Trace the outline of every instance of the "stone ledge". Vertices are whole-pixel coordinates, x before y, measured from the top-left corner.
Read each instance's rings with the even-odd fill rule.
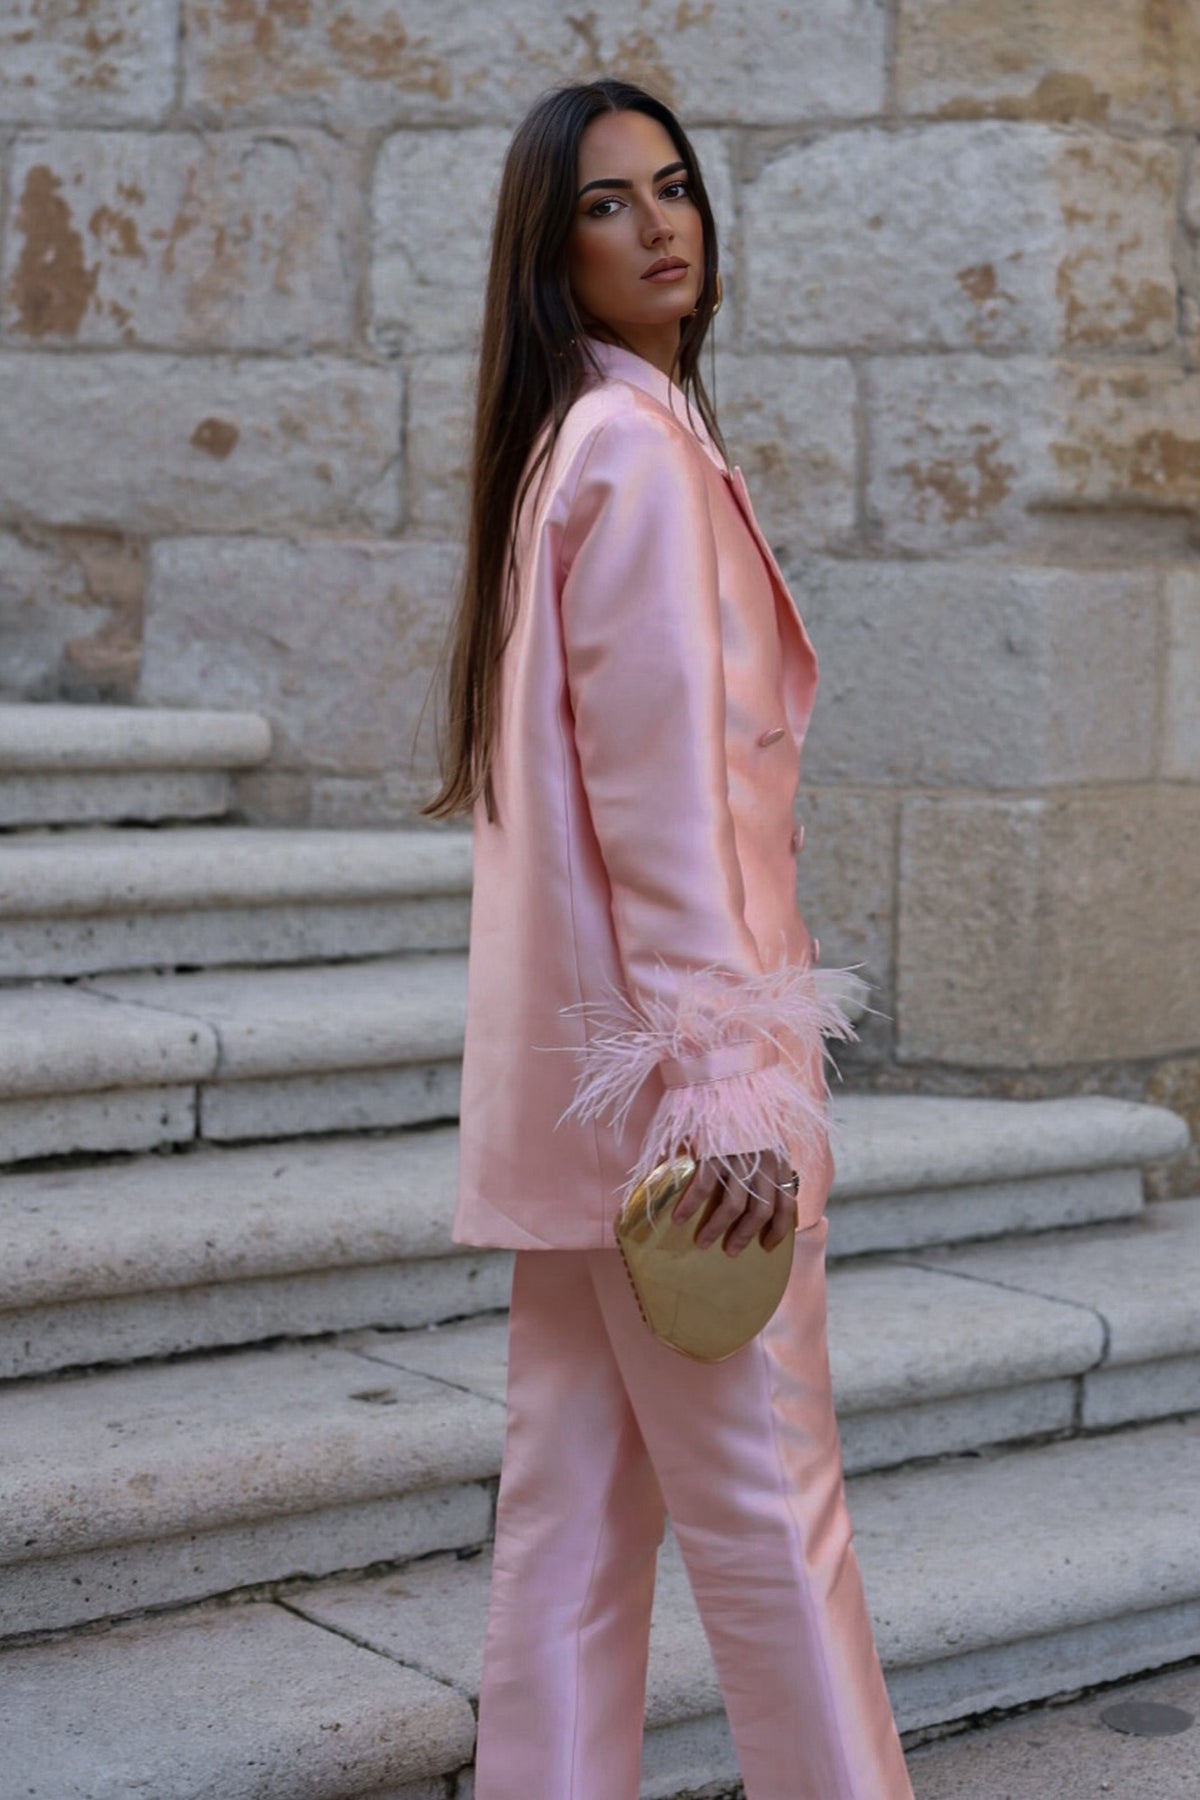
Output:
[[[453,1059],[461,1054],[465,1002],[466,956],[447,952],[312,967],[99,977],[70,987],[46,984],[0,989],[0,1098],[214,1079],[219,1083]]]
[[[492,1401],[429,1379],[384,1369],[347,1347],[289,1345],[214,1362],[202,1359],[111,1371],[62,1382],[15,1384],[0,1400],[6,1455],[0,1482],[0,1607],[8,1633],[55,1628],[191,1599],[301,1573],[324,1572],[481,1541],[491,1526],[490,1484],[499,1465],[504,1410]]]
[[[185,1288],[375,1263],[463,1254],[449,1237],[458,1154],[458,1127],[446,1125],[381,1135],[226,1148],[206,1145],[170,1159],[12,1174],[5,1183],[6,1207],[0,1218],[0,1308],[30,1307],[144,1292],[157,1287]],[[891,1157],[896,1189],[915,1179],[921,1201],[965,1174],[955,1155],[955,1107],[969,1110],[961,1132],[976,1147],[990,1124],[993,1156],[1002,1167],[1016,1137],[1024,1148],[1037,1134],[1038,1108],[1063,1102],[936,1101],[920,1168],[905,1169],[902,1151],[918,1149],[906,1109],[920,1113],[920,1099],[854,1095],[838,1103],[849,1138],[829,1210],[832,1240],[844,1208],[889,1195],[875,1185],[873,1163]],[[1073,1232],[1037,1238],[1028,1267],[1045,1254],[1044,1245],[1067,1248],[1077,1257],[1095,1234]],[[1151,1207],[1155,1243],[1167,1233],[1166,1219],[1190,1217],[1188,1201]],[[965,1273],[989,1267],[989,1251],[951,1249],[943,1255]],[[1023,1255],[1021,1246],[1007,1244],[993,1252],[998,1259]],[[1124,1228],[1100,1235],[1126,1241]],[[936,1267],[937,1252],[927,1251],[923,1260]],[[1132,1162],[1137,1147],[1126,1139],[1126,1154]]]
[[[833,1112],[853,1125],[839,1154],[834,1195],[851,1197],[1084,1170],[1133,1165],[1179,1154],[1190,1140],[1185,1120],[1167,1109],[1093,1094],[1033,1101],[911,1095],[834,1095]]]
[[[458,1127],[444,1124],[364,1136],[309,1137],[228,1148],[200,1141],[183,1156],[8,1174],[0,1226],[0,1376],[37,1373],[66,1366],[370,1325],[406,1327],[504,1306],[507,1256],[468,1257],[450,1238],[458,1155]],[[1078,1229],[1048,1240],[1047,1228],[1134,1218],[1142,1211],[1140,1170],[1134,1157],[1178,1136],[1183,1124],[1168,1113],[1100,1101],[1108,1132],[1082,1129],[1060,1108],[1083,1105],[1085,1126],[1094,1103],[965,1101],[860,1095],[836,1102],[848,1138],[829,1208],[832,1278],[851,1256],[892,1251],[934,1262],[931,1245],[1036,1233],[1028,1261],[1037,1275],[1045,1242],[1060,1242],[1072,1256],[1086,1240]],[[34,1155],[67,1140],[105,1151],[196,1137],[196,1089],[138,1088],[0,1104],[9,1155]],[[315,1129],[304,1108],[407,1106],[413,1121],[455,1111],[452,1063],[437,1069],[383,1070],[201,1088],[198,1099],[209,1115],[217,1097],[243,1110],[262,1135],[264,1090],[272,1090],[277,1123]],[[1128,1159],[1114,1167],[1037,1174],[1028,1153],[1039,1144],[1047,1164],[1063,1146],[1040,1128],[1045,1105],[1078,1155],[1111,1153]],[[971,1181],[963,1148],[993,1175]],[[892,1171],[894,1191],[878,1188],[879,1168]],[[1007,1178],[994,1172],[1025,1161],[1027,1172]]]
[[[354,1800],[386,1793],[391,1800],[430,1800],[435,1791],[424,1782],[471,1759],[475,1730],[472,1708],[454,1689],[304,1621],[282,1605],[258,1603],[231,1610],[206,1609],[178,1617],[144,1620],[104,1634],[38,1645],[4,1653],[0,1719],[8,1778],[29,1800],[96,1800],[139,1792],[176,1800]]]
[[[0,977],[14,979],[58,979],[151,969],[175,971],[220,967],[259,968],[286,965],[342,962],[428,951],[466,951],[469,937],[470,900],[468,894],[408,898],[401,894],[385,899],[271,903],[168,910],[5,920],[0,935]]]
[[[192,1083],[212,1077],[218,1069],[220,1052],[218,1033],[202,1018],[131,1003],[125,1004],[80,986],[35,985],[27,988],[0,989],[0,1099],[9,1100],[25,1097]]]
[[[69,770],[87,774],[102,770],[228,769],[251,767],[264,761],[272,748],[269,722],[254,713],[39,703],[0,702],[0,772],[29,771],[60,773]]]
[[[209,826],[77,830],[16,836],[7,843],[0,881],[0,977],[25,979],[158,969],[337,961],[431,950],[465,950],[468,938],[472,866],[471,838],[466,832],[268,829],[213,824]]]
[[[64,831],[47,838],[15,838],[7,843],[0,885],[0,918],[29,918],[41,915],[97,915],[137,908],[139,914],[203,907],[455,895],[471,891],[472,843],[468,832],[381,830],[298,830],[215,825],[183,828]]]
[[[221,1046],[217,1081],[319,1073],[443,1060],[461,1055],[466,1005],[467,956],[448,952],[380,959],[342,965],[239,971],[215,970],[183,975],[144,973],[93,978],[85,990],[157,1012],[205,1020]]]
[[[1014,1290],[1064,1302],[1103,1317],[1106,1332],[1105,1365],[1136,1364],[1187,1353],[1200,1356],[1200,1309],[1197,1305],[1195,1271],[1200,1268],[1200,1197],[1157,1202],[1146,1208],[1135,1225],[1099,1225],[1084,1231],[1050,1232],[1028,1241],[931,1250],[921,1255],[920,1266],[971,1279],[1006,1293]]]
[[[0,1212],[0,1309],[10,1309],[268,1278],[382,1263],[469,1254],[450,1241],[450,1213],[458,1150],[457,1127],[445,1126],[378,1136],[238,1147],[199,1146],[186,1156],[13,1175],[4,1183],[5,1207]]]

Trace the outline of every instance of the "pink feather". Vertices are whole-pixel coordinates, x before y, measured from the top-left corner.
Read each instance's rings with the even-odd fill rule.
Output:
[[[604,1117],[619,1131],[646,1079],[661,1062],[698,1056],[736,1043],[770,1043],[780,1051],[779,1060],[764,1068],[665,1088],[629,1176],[625,1196],[652,1168],[684,1146],[694,1157],[715,1159],[727,1175],[738,1177],[729,1160],[734,1155],[753,1155],[752,1173],[767,1149],[790,1161],[789,1143],[798,1139],[818,1157],[833,1136],[824,1074],[819,1096],[806,1069],[815,1047],[832,1062],[824,1037],[857,1041],[857,1033],[844,1009],[846,1002],[865,997],[869,985],[850,969],[816,968],[808,963],[785,964],[752,977],[739,976],[714,964],[676,976],[674,1005],[655,995],[639,1006],[610,985],[611,1000],[580,1002],[559,1012],[584,1016],[592,1033],[576,1053],[582,1066],[574,1097],[558,1120]]]

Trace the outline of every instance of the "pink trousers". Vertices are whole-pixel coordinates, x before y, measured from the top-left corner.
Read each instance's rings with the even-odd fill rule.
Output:
[[[781,1307],[759,1338],[720,1364],[695,1363],[654,1340],[640,1316],[618,1250],[517,1251],[513,1277],[507,1412],[476,1751],[475,1800],[635,1800],[639,1787],[650,1617],[658,1550],[669,1513],[714,1659],[748,1800],[912,1800],[912,1790],[873,1637],[847,1510],[826,1340],[825,1250],[828,1218],[796,1234],[793,1272]]]

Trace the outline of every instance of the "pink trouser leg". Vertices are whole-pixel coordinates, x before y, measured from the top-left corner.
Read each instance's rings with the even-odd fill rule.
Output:
[[[665,1529],[662,1498],[610,1348],[585,1252],[536,1251],[516,1253],[509,1332],[508,1421],[499,1496],[475,1763],[475,1800],[635,1800],[639,1785],[649,1630],[657,1554]]]
[[[733,1357],[715,1366],[692,1362],[653,1340],[640,1317],[617,1251],[517,1252],[510,1333],[509,1415],[481,1699],[476,1781],[477,1800],[634,1800],[637,1791],[649,1613],[664,1498],[682,1550],[718,1673],[748,1800],[913,1800],[851,1542],[826,1345],[824,1256],[828,1225],[825,1217],[795,1238],[795,1267],[783,1303],[765,1333]]]
[[[611,1343],[670,1514],[714,1658],[748,1800],[912,1800],[912,1790],[873,1637],[846,1502],[826,1339],[825,1216],[795,1237],[793,1271],[783,1302],[763,1334],[719,1365],[694,1363],[648,1337],[619,1259],[589,1251]]]

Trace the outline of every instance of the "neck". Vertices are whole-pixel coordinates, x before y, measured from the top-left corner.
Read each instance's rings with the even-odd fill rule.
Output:
[[[625,325],[620,328],[620,334],[630,349],[660,371],[663,375],[676,381],[675,366],[680,337],[679,321],[672,321],[660,326],[647,326]],[[597,335],[603,335],[603,328]]]

